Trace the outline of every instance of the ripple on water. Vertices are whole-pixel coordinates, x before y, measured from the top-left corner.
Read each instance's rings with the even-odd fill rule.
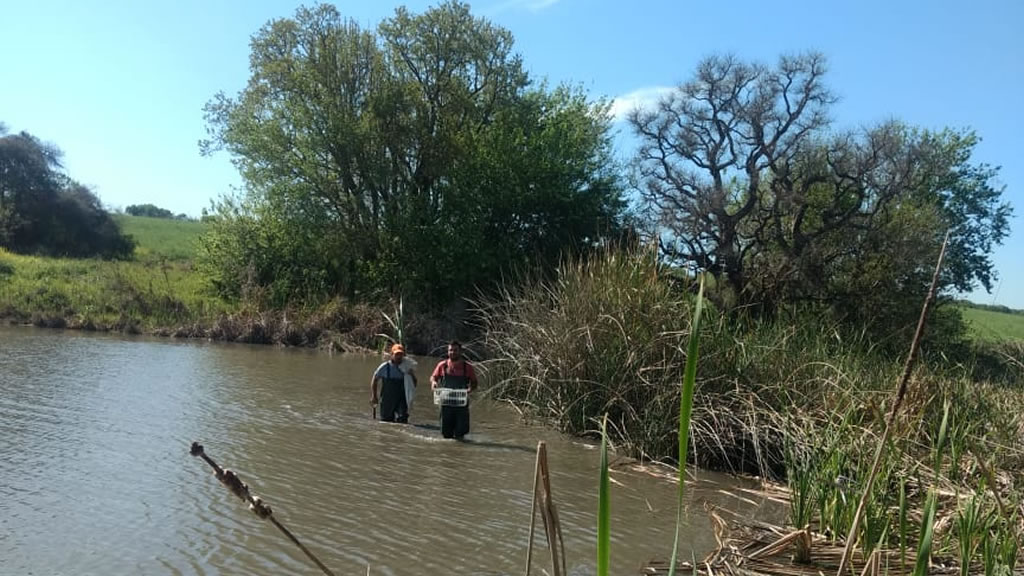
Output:
[[[522,425],[514,414],[482,401],[473,404],[473,444],[439,439],[434,408],[421,397],[413,407],[413,426],[381,424],[369,418],[367,380],[378,360],[369,357],[314,354],[269,348],[0,328],[0,439],[0,572],[48,574],[168,573],[173,574],[316,573],[310,561],[268,522],[258,518],[216,481],[205,462],[187,454],[191,441],[200,441],[219,464],[234,470],[275,510],[275,516],[336,573],[362,572],[371,564],[373,574],[518,574],[525,554],[536,441],[548,441],[553,489],[573,574],[593,573],[597,453],[583,443],[571,442],[550,431]],[[627,573],[649,558],[664,557],[671,543],[675,485],[617,471],[613,493],[613,570]],[[698,530],[686,537],[698,550],[715,545],[701,520],[693,521]],[[711,498],[732,480],[714,477],[724,484],[690,490],[692,498]],[[732,510],[749,510],[738,500],[718,499]],[[538,569],[545,561],[542,553],[535,554]]]

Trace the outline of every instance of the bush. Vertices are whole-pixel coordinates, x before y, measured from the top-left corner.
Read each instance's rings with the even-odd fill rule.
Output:
[[[24,132],[14,135],[0,136],[0,173],[5,175],[0,184],[0,246],[15,252],[77,257],[99,256],[106,258],[124,258],[130,256],[134,248],[132,239],[124,235],[92,191],[62,173],[60,162],[61,152],[54,146],[43,143],[30,134]]]
[[[609,434],[617,445],[631,456],[672,461],[677,451],[679,393],[692,307],[691,283],[684,278],[673,287],[648,251],[636,253],[611,250],[592,259],[565,264],[553,280],[529,282],[478,303],[478,315],[490,356],[487,366],[495,376],[493,394],[520,407],[527,414],[549,420],[565,433],[596,436],[600,414],[608,413]],[[817,436],[835,436],[837,426],[857,427],[855,432],[845,436],[851,454],[874,436],[871,428],[881,422],[882,408],[903,367],[898,359],[885,357],[861,333],[829,321],[828,316],[809,311],[794,311],[770,321],[727,315],[708,309],[701,327],[701,352],[691,430],[692,460],[703,467],[771,476],[784,476],[786,445],[807,445]],[[933,369],[920,369],[917,379],[934,383],[920,393],[915,403],[933,414],[951,383],[965,379],[969,373],[954,364],[949,377]]]

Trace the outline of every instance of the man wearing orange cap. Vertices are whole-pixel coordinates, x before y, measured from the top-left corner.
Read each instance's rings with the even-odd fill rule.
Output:
[[[392,422],[407,423],[409,415],[408,405],[406,400],[405,373],[400,367],[405,355],[404,347],[399,343],[392,346],[390,360],[382,363],[375,371],[371,380],[371,405],[377,405],[379,400],[380,420],[386,422]],[[414,372],[410,372],[415,383],[416,377]],[[380,383],[380,394],[378,398],[378,383]]]

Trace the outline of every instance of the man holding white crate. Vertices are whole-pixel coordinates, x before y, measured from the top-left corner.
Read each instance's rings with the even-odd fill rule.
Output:
[[[446,359],[438,363],[431,377],[431,384],[432,390],[466,390],[467,401],[461,405],[450,405],[441,401],[440,412],[441,427],[442,435],[446,438],[453,438],[461,440],[469,432],[470,424],[470,418],[468,402],[468,395],[477,385],[477,380],[473,366],[462,357],[461,344],[457,341],[451,341],[448,346]]]

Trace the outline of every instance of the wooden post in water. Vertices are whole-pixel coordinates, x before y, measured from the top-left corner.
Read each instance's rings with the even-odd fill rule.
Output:
[[[537,504],[537,497],[539,482],[539,477],[541,450],[545,442],[541,441],[538,444],[536,461],[535,462],[535,471],[533,479],[533,487],[531,501],[531,509],[528,545],[526,560],[525,576],[530,576],[532,556],[535,528]]]
[[[564,576],[567,572],[564,551],[564,544],[557,512],[553,503],[545,442],[541,441],[538,443],[534,477],[533,482],[534,486],[532,498],[530,528],[525,575],[529,576],[531,567],[534,532],[538,495],[540,496],[540,511],[551,556],[552,568],[552,576]]]

